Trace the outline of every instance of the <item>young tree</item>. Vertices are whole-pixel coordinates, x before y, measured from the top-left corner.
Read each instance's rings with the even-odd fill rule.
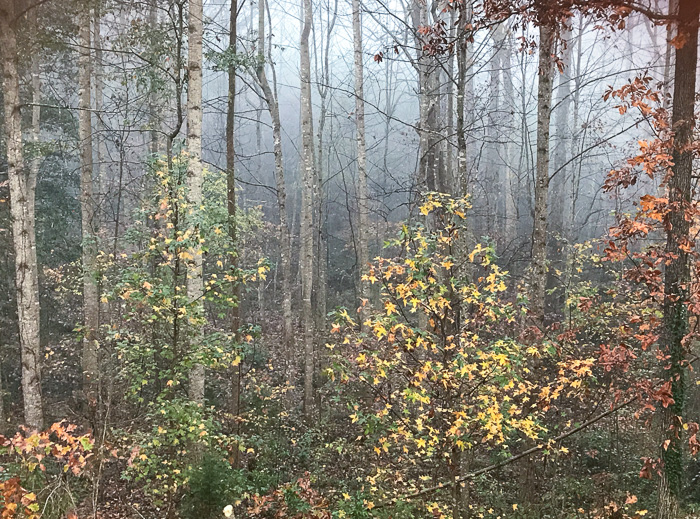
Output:
[[[469,187],[467,156],[466,129],[471,122],[469,119],[465,120],[465,112],[470,114],[467,97],[471,97],[471,91],[468,84],[467,74],[470,68],[470,45],[467,27],[471,22],[473,8],[471,0],[458,3],[458,31],[456,43],[456,58],[457,66],[456,89],[456,123],[457,145],[457,166],[454,181],[456,192],[461,195],[467,194]]]
[[[96,274],[97,236],[97,226],[96,207],[93,188],[93,159],[91,81],[92,70],[91,63],[91,10],[86,7],[80,15],[79,38],[80,45],[79,54],[79,115],[79,141],[81,174],[80,179],[81,193],[80,197],[82,240],[83,294],[83,346],[82,354],[83,388],[89,409],[93,409],[96,404],[99,372],[98,351],[99,305],[99,293]]]
[[[292,333],[293,335],[291,280],[291,233],[288,221],[286,194],[286,187],[282,141],[282,129],[277,96],[276,80],[271,87],[265,69],[266,60],[265,47],[265,0],[260,0],[258,8],[258,16],[257,63],[255,72],[272,120],[273,150],[275,161],[275,173],[276,195],[280,224],[280,261],[282,273],[282,302],[283,324],[283,340],[288,368],[292,358]],[[271,63],[271,67],[275,66]]]
[[[311,416],[313,405],[314,345],[314,317],[312,303],[314,234],[313,203],[314,182],[316,178],[315,169],[312,107],[309,39],[313,16],[311,0],[303,0],[303,23],[300,44],[301,122],[302,134],[302,191],[300,236],[301,240],[300,265],[302,280],[302,321],[304,337],[304,414],[308,420]]]
[[[237,45],[237,27],[238,5],[237,0],[231,0],[229,22],[229,50],[232,54],[230,63],[228,67],[228,90],[226,128],[226,153],[227,193],[228,231],[234,251],[234,255],[232,259],[232,269],[237,270],[239,263],[239,250],[237,220],[237,208],[235,186],[236,173],[235,166],[235,113],[236,91],[236,71],[235,60]],[[234,432],[239,433],[240,429],[238,417],[240,413],[241,371],[241,363],[232,367],[231,373],[229,410],[234,421]],[[241,282],[237,280],[232,283],[232,293],[235,304],[230,311],[230,325],[235,337],[239,339],[239,331],[241,324],[240,314],[241,292]],[[238,450],[236,450],[234,463],[236,467],[239,461]]]
[[[93,36],[94,58],[93,72],[94,78],[95,136],[96,144],[95,148],[97,164],[96,191],[96,201],[103,202],[105,198],[105,194],[107,179],[107,162],[108,154],[107,150],[106,131],[104,108],[104,62],[103,42],[101,34],[102,17],[99,2],[94,7],[93,26]],[[99,216],[100,225],[104,226],[104,218]],[[98,210],[99,204],[95,204]]]
[[[201,155],[202,151],[202,50],[203,28],[203,9],[202,0],[189,0],[188,43],[188,72],[189,76],[187,100],[187,142],[188,160],[187,183],[188,209],[191,215],[198,213],[202,204],[203,170]],[[188,264],[187,283],[187,294],[190,301],[199,301],[196,312],[203,313],[204,307],[202,299],[204,294],[203,281],[203,259],[201,247],[196,244],[193,254],[193,260]],[[200,363],[195,363],[191,371],[189,393],[191,399],[199,404],[204,402],[205,373],[204,366]],[[199,335],[190,338],[190,347],[195,351],[200,348]],[[198,223],[194,222],[194,234],[198,235],[200,231]]]
[[[367,160],[365,130],[365,122],[363,58],[361,9],[359,0],[352,0],[352,10],[354,71],[356,137],[357,171],[357,199],[359,217],[357,233],[359,274],[359,293],[361,308],[365,307],[370,296],[370,290],[369,283],[366,278],[369,264],[369,233],[370,229],[369,216],[369,195],[367,173]],[[360,315],[361,325],[364,326],[365,314],[363,310]]]
[[[330,63],[331,39],[336,22],[338,11],[338,0],[333,0],[331,9],[331,2],[328,3],[327,22],[325,33],[325,42],[321,42],[321,52],[315,52],[317,87],[320,99],[319,120],[317,135],[318,141],[317,165],[316,170],[317,175],[315,196],[316,240],[316,263],[314,285],[316,316],[316,330],[319,335],[325,328],[327,309],[328,285],[328,236],[326,222],[328,217],[327,212],[327,187],[330,159],[330,154],[324,155],[326,144],[324,140],[326,131],[326,124],[329,117],[329,106],[333,99],[328,97],[331,90],[330,80],[331,76]],[[320,61],[320,71],[317,69]]]

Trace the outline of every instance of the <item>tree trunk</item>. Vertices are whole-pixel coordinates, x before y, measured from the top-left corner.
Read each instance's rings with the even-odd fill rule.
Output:
[[[24,420],[29,427],[39,430],[43,424],[43,414],[41,392],[41,366],[40,315],[35,228],[35,209],[36,175],[24,167],[19,88],[18,55],[15,21],[15,1],[3,0],[0,4],[0,50],[3,68],[3,94],[8,173],[10,196],[13,242],[15,257],[18,323],[22,368],[22,385],[24,409]]]
[[[512,50],[510,30],[500,25],[499,30],[502,48],[501,59],[501,64],[503,68],[504,101],[506,105],[506,124],[507,132],[505,136],[506,142],[504,151],[505,163],[503,170],[503,180],[505,204],[504,213],[504,245],[506,249],[512,247],[516,239],[517,209],[516,199],[520,191],[512,186],[518,181],[514,171],[517,162],[514,153],[515,143],[511,132],[515,131],[515,118],[511,103],[515,103],[515,98],[511,67],[511,56]]]
[[[148,94],[148,123],[150,130],[150,136],[149,149],[152,156],[162,151],[162,134],[160,128],[161,123],[156,104],[156,93],[152,84]],[[148,18],[150,26],[154,28],[159,24],[158,16],[157,5],[158,0],[150,0],[148,6]]]
[[[685,396],[685,369],[684,362],[686,351],[683,340],[689,331],[687,307],[691,277],[687,251],[690,244],[690,223],[686,218],[686,212],[691,205],[693,158],[692,144],[695,121],[694,113],[696,76],[698,61],[698,34],[700,7],[696,0],[680,0],[678,12],[680,22],[677,30],[687,34],[683,47],[677,49],[674,76],[672,127],[674,131],[674,142],[672,175],[668,182],[669,202],[674,209],[668,214],[666,253],[668,257],[664,277],[664,308],[662,346],[668,356],[669,368],[663,372],[671,380],[673,403],[661,411],[666,446],[662,449],[663,468],[659,490],[659,519],[676,519],[679,515],[679,505],[683,485],[682,434],[683,412]]]
[[[493,47],[489,65],[490,69],[489,78],[487,112],[486,118],[487,122],[485,154],[486,164],[482,166],[486,179],[486,184],[495,188],[493,194],[488,193],[485,198],[487,205],[486,211],[487,229],[487,235],[495,238],[496,250],[499,256],[504,246],[504,233],[501,225],[503,221],[501,216],[503,212],[501,208],[504,204],[501,170],[500,158],[502,154],[498,126],[498,115],[501,110],[501,83],[500,78],[502,53],[500,49],[501,43],[495,30],[491,35]],[[492,202],[492,207],[488,208],[489,202]]]
[[[352,16],[354,51],[354,72],[357,168],[357,185],[358,223],[357,235],[358,251],[359,297],[362,310],[360,314],[361,325],[363,330],[367,312],[365,310],[370,296],[369,282],[362,278],[368,274],[369,256],[369,197],[367,167],[365,131],[365,122],[363,58],[361,12],[360,0],[352,0]]]
[[[457,161],[457,166],[455,176],[453,180],[455,195],[464,196],[469,192],[469,183],[467,167],[467,159],[466,126],[468,122],[465,122],[466,96],[469,89],[467,83],[467,73],[470,67],[469,58],[469,45],[465,27],[472,21],[471,4],[459,4],[459,18],[458,22],[459,32],[457,40],[457,49],[456,107]]]
[[[419,120],[418,124],[419,144],[419,153],[417,177],[417,182],[421,190],[435,190],[435,181],[432,169],[430,140],[429,111],[430,106],[429,95],[429,76],[432,59],[423,50],[424,43],[418,31],[419,28],[428,26],[428,8],[427,1],[413,0],[411,4],[411,14],[414,36],[414,43],[417,55],[415,62],[415,67],[417,74],[419,98]]]
[[[302,192],[300,237],[301,241],[300,264],[302,283],[302,318],[304,338],[304,396],[303,400],[304,414],[307,420],[311,417],[313,409],[314,342],[314,318],[312,304],[314,232],[313,211],[313,198],[315,171],[310,72],[309,38],[312,22],[312,11],[311,0],[303,0],[303,24],[300,45],[301,121],[302,135]]]
[[[564,215],[570,211],[569,204],[567,197],[569,181],[568,168],[564,166],[569,157],[571,146],[572,135],[575,129],[570,126],[571,106],[571,53],[572,31],[566,27],[562,29],[561,39],[563,47],[560,53],[561,64],[563,69],[558,79],[555,114],[555,143],[553,153],[553,169],[558,172],[552,179],[552,184],[553,199],[557,205],[553,205],[551,213],[551,227],[553,232],[561,234],[563,238],[567,238]]]
[[[203,11],[202,0],[188,0],[189,8],[188,35],[188,72],[189,76],[187,100],[187,148],[188,154],[187,191],[189,210],[190,214],[198,212],[202,204],[203,168],[201,159],[202,105],[202,67]],[[187,294],[189,302],[195,304],[197,318],[203,316],[204,309],[203,300],[203,258],[199,240],[195,237],[195,244],[192,251],[193,259],[188,265],[187,280]],[[204,403],[205,372],[204,366],[196,361],[190,372],[189,395],[192,400],[200,404]],[[191,352],[196,356],[200,347],[201,330],[197,330],[189,336]],[[202,231],[197,226],[192,235],[198,238]]]
[[[675,24],[669,23],[666,28],[666,45],[664,57],[664,74],[663,91],[662,89],[664,107],[670,108],[671,95],[670,94],[672,85],[671,76],[671,70],[673,63],[675,52],[675,48],[671,42],[676,35]],[[669,0],[668,7],[668,14],[673,15],[678,12],[679,0]]]
[[[548,288],[556,289],[552,297],[552,309],[560,315],[564,311],[566,295],[562,287],[567,285],[567,268],[570,239],[566,217],[571,211],[570,167],[565,166],[570,157],[572,137],[575,130],[570,119],[572,114],[571,75],[571,57],[572,30],[566,23],[562,29],[560,41],[561,49],[559,53],[562,68],[558,78],[554,116],[556,138],[552,155],[555,174],[551,177],[553,201],[550,212],[550,226],[553,235],[551,254],[553,267],[548,274]],[[563,274],[555,275],[556,271]]]
[[[316,239],[316,263],[314,285],[316,315],[316,333],[323,334],[326,325],[327,297],[328,248],[326,222],[327,218],[326,211],[326,194],[325,182],[327,178],[327,159],[324,154],[324,141],[326,122],[328,115],[328,95],[330,91],[330,63],[329,58],[331,43],[331,38],[337,16],[338,0],[334,0],[333,7],[329,14],[329,20],[326,32],[326,39],[323,51],[322,69],[318,87],[320,102],[318,137],[317,170],[317,183],[315,197],[315,215],[317,219]]]
[[[265,70],[265,0],[260,0],[258,22],[258,62],[256,70],[256,74],[268,107],[272,122],[273,144],[273,152],[275,159],[275,171],[276,193],[280,223],[280,261],[282,273],[283,341],[288,371],[291,364],[293,327],[292,314],[291,273],[291,234],[288,219],[286,204],[286,186],[283,156],[281,123],[276,92],[276,83],[274,92],[267,78]]]
[[[546,250],[547,240],[549,172],[549,146],[553,67],[554,31],[544,22],[539,28],[540,36],[538,84],[537,139],[537,158],[535,192],[534,220],[533,225],[530,294],[530,313],[536,324],[540,326],[544,325],[545,301],[545,293],[547,274],[547,257]]]
[[[572,122],[571,126],[572,132],[569,155],[573,157],[577,154],[583,141],[580,129],[579,116],[580,111],[582,62],[583,54],[582,44],[583,38],[583,18],[580,16],[577,31],[576,41],[575,68],[572,75],[573,85],[573,94],[571,103],[572,117]],[[569,186],[569,190],[570,205],[569,210],[565,216],[565,229],[572,242],[578,241],[578,236],[576,224],[576,217],[581,168],[583,158],[580,157],[570,165],[571,171]]]
[[[80,18],[79,36],[80,40],[79,71],[79,126],[81,181],[81,195],[80,199],[81,209],[83,283],[83,333],[82,356],[83,390],[87,403],[87,409],[89,416],[93,417],[97,402],[99,369],[98,362],[99,294],[96,273],[97,236],[96,229],[97,221],[95,211],[96,206],[93,189],[93,167],[91,81],[92,72],[90,51],[91,45],[91,14],[89,9],[85,9]]]
[[[94,57],[95,124],[96,133],[95,138],[97,142],[96,150],[97,166],[98,167],[96,196],[100,203],[96,205],[96,209],[106,201],[107,170],[106,165],[107,154],[106,143],[106,128],[104,122],[103,106],[104,104],[104,91],[103,54],[101,32],[101,16],[96,3],[94,18],[94,46],[95,50]],[[104,213],[98,218],[104,227]]]
[[[229,227],[228,229],[234,254],[231,259],[231,266],[234,271],[238,270],[240,249],[238,241],[237,216],[237,206],[235,188],[235,111],[236,89],[236,69],[232,62],[228,69],[228,98],[226,128],[226,159],[227,181],[227,203]],[[240,423],[238,418],[240,414],[241,370],[241,364],[231,367],[229,409],[233,422],[233,433],[238,436],[240,432]],[[232,284],[232,295],[235,305],[231,310],[229,315],[231,329],[238,345],[239,342],[241,290],[240,282],[236,280]],[[237,35],[237,16],[238,4],[237,0],[231,0],[229,24],[229,51],[236,55]],[[233,464],[234,468],[238,468],[240,459],[239,450],[235,447]]]

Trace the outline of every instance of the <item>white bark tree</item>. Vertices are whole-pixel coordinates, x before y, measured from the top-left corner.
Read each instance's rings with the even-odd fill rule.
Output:
[[[357,253],[359,277],[358,283],[361,308],[360,318],[363,328],[366,315],[364,310],[367,306],[370,295],[370,283],[362,278],[368,273],[370,224],[369,219],[369,198],[365,125],[365,113],[363,59],[362,30],[362,21],[360,0],[352,0],[353,51],[354,59],[355,116],[356,126],[357,188],[358,219],[357,240]]]
[[[35,226],[35,199],[37,176],[24,162],[18,63],[17,32],[18,16],[21,4],[12,0],[1,0],[0,5],[0,53],[3,69],[3,98],[5,122],[5,134],[7,149],[7,162],[10,196],[13,243],[15,255],[15,274],[19,336],[21,350],[24,420],[29,427],[39,429],[43,424],[43,413],[41,387],[40,311]]]
[[[187,146],[188,158],[187,187],[188,207],[190,216],[199,211],[202,204],[203,168],[201,156],[202,150],[202,51],[203,29],[203,9],[202,0],[188,0],[189,9],[188,30],[188,59],[187,63],[189,78],[187,100]],[[193,251],[193,260],[188,264],[186,285],[189,302],[195,302],[196,314],[201,316],[204,312],[203,297],[203,257],[198,238],[202,232],[195,223],[192,236],[195,236]],[[196,362],[192,367],[189,384],[189,396],[195,402],[202,404],[204,400],[205,378],[205,370],[202,364]],[[189,336],[191,352],[196,355],[200,347],[201,331]]]

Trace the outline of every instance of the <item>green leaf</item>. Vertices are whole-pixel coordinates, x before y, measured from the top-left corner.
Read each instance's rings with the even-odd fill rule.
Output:
[[[88,437],[80,437],[80,442],[84,450],[89,451],[91,451],[93,447],[93,444]]]

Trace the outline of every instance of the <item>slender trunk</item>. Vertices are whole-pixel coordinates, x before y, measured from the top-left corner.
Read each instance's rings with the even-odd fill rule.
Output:
[[[41,125],[40,126],[41,116],[41,90],[40,61],[37,53],[33,53],[31,68],[32,114],[32,118],[30,135],[33,146],[32,154],[30,164],[30,176],[37,179],[41,162],[41,154],[39,150]],[[37,25],[36,14],[36,8],[32,12],[33,23]]]
[[[357,199],[359,217],[357,233],[358,253],[359,295],[361,307],[360,320],[365,323],[367,303],[370,296],[369,282],[364,277],[368,274],[369,258],[369,233],[370,229],[369,216],[369,198],[365,130],[365,122],[363,58],[362,31],[360,0],[352,0],[352,16],[354,51],[354,77],[355,99],[357,175]]]
[[[673,168],[671,177],[668,182],[669,200],[672,207],[677,207],[668,215],[666,252],[668,257],[664,277],[664,307],[662,344],[668,357],[669,367],[663,374],[671,380],[673,403],[661,411],[666,445],[662,451],[663,467],[659,490],[659,519],[674,519],[679,516],[679,504],[684,481],[682,453],[682,430],[685,395],[685,361],[686,351],[683,341],[689,330],[687,304],[691,279],[689,260],[687,251],[690,246],[690,224],[685,212],[690,208],[692,191],[691,184],[693,168],[693,141],[696,74],[698,62],[698,36],[700,5],[694,0],[680,0],[678,14],[682,24],[677,29],[687,34],[683,47],[677,49],[674,76],[672,127],[674,131]]]
[[[444,171],[446,183],[450,186],[450,194],[455,195],[455,185],[453,181],[455,177],[453,159],[454,115],[455,105],[454,101],[455,93],[454,80],[455,82],[454,69],[455,53],[451,52],[446,63],[446,100],[444,142]],[[449,24],[449,41],[455,41],[457,14],[454,9],[450,11]]]
[[[572,104],[573,120],[571,126],[573,132],[570,141],[571,148],[569,152],[571,157],[577,154],[582,141],[581,136],[579,120],[580,106],[582,59],[583,55],[582,45],[583,37],[583,18],[579,16],[579,22],[577,30],[576,45],[576,65],[573,75],[573,89]],[[581,157],[571,165],[571,179],[569,185],[569,190],[570,206],[566,216],[565,225],[567,235],[574,242],[578,241],[578,235],[576,225],[576,215],[580,180],[580,176],[583,159]]]
[[[313,197],[315,173],[311,92],[309,38],[312,22],[312,9],[311,0],[303,0],[303,23],[300,46],[301,115],[302,139],[302,191],[300,236],[301,240],[300,263],[302,282],[302,316],[304,339],[304,413],[307,420],[311,417],[313,409],[314,343],[314,320],[312,304],[314,223],[313,218]]]
[[[41,366],[40,315],[35,228],[35,205],[36,177],[24,164],[21,122],[21,107],[19,91],[18,54],[16,34],[14,1],[4,0],[0,5],[0,50],[3,68],[3,95],[8,176],[9,184],[13,241],[15,256],[17,305],[19,336],[21,350],[24,420],[29,427],[39,429],[43,424],[43,414],[41,392]]]
[[[91,19],[90,12],[87,8],[81,16],[79,33],[80,43],[79,68],[79,135],[81,178],[81,195],[80,199],[81,211],[83,282],[83,334],[82,355],[83,391],[87,400],[88,412],[92,417],[97,402],[97,395],[99,371],[98,360],[99,296],[96,272],[96,264],[97,244],[95,204],[93,188],[93,160],[91,102],[91,76],[92,72],[90,51],[91,45]]]
[[[104,86],[103,55],[101,31],[101,22],[100,3],[96,2],[93,21],[94,49],[94,83],[95,129],[97,170],[96,185],[94,189],[95,227],[101,238],[106,238],[106,211],[102,208],[106,206],[107,196],[107,167],[106,126],[104,122]],[[100,298],[97,319],[99,324],[105,324],[109,319],[109,304]],[[101,275],[96,278],[98,295],[102,293]],[[101,394],[102,385],[100,383],[97,392]],[[98,402],[102,405],[102,399]]]
[[[281,122],[277,97],[268,80],[265,69],[265,0],[259,0],[258,33],[258,54],[256,72],[257,78],[264,95],[272,121],[273,145],[273,152],[275,160],[275,176],[277,200],[280,222],[280,261],[282,273],[283,341],[288,371],[291,365],[293,328],[292,313],[291,274],[291,234],[288,222],[286,195],[286,187],[282,143],[282,135]]]
[[[515,143],[511,133],[515,130],[514,110],[509,105],[506,109],[506,125],[507,131],[505,137],[506,141],[505,148],[505,165],[503,175],[505,205],[504,244],[506,248],[511,247],[516,239],[517,207],[516,201],[519,190],[512,187],[517,181],[517,176],[513,174],[516,162],[514,151]],[[511,68],[511,37],[509,29],[501,27],[502,57],[504,96],[504,102],[508,104],[515,102],[515,98]]]
[[[530,312],[536,324],[542,326],[544,322],[545,304],[545,294],[547,274],[547,257],[546,250],[547,240],[549,172],[549,147],[553,68],[554,30],[544,22],[539,28],[540,36],[538,84],[537,139],[537,159],[535,189],[535,199],[532,246],[530,301]]]
[[[456,110],[457,160],[456,177],[453,181],[456,187],[456,194],[464,196],[468,193],[469,187],[467,168],[467,155],[466,132],[465,113],[467,89],[467,72],[469,67],[468,58],[468,45],[465,26],[469,23],[471,18],[470,7],[460,5],[459,31],[456,48],[457,46]]]
[[[94,45],[95,50],[94,59],[95,118],[97,163],[98,170],[96,195],[100,203],[98,207],[106,200],[105,196],[107,179],[107,175],[106,160],[107,156],[106,141],[106,130],[103,113],[104,99],[103,55],[101,33],[101,18],[98,7],[96,7],[94,18]],[[104,226],[104,221],[103,215],[99,218]]]
[[[156,106],[156,96],[154,87],[151,85],[148,95],[148,123],[150,130],[150,138],[149,149],[151,154],[154,155],[160,152],[162,147],[160,128],[160,120],[158,116],[158,109]],[[158,17],[157,4],[158,0],[150,0],[148,7],[148,16],[149,24],[155,29],[158,24]]]
[[[227,203],[229,227],[228,229],[233,251],[231,266],[234,271],[238,271],[239,259],[239,248],[237,222],[237,207],[235,187],[235,111],[236,89],[236,69],[232,63],[228,69],[228,98],[226,128],[226,158],[227,180]],[[238,418],[240,414],[241,373],[241,364],[231,367],[229,410],[233,420],[233,433],[238,436],[240,432],[240,422]],[[234,281],[232,285],[232,295],[235,305],[230,312],[230,326],[237,343],[239,342],[241,290],[240,282]],[[229,25],[229,49],[235,56],[237,41],[237,0],[231,0]],[[239,450],[235,447],[233,464],[234,468],[238,468],[240,459]]]
[[[202,0],[188,0],[189,8],[188,35],[188,70],[189,76],[187,100],[187,146],[188,156],[187,189],[188,203],[190,214],[199,212],[202,205],[203,168],[201,159],[202,145],[202,65],[203,11]],[[195,305],[195,316],[203,317],[204,308],[203,301],[203,259],[198,237],[202,233],[195,221],[193,235],[195,239],[192,254],[194,259],[188,264],[187,283],[187,294],[189,302]],[[195,361],[190,374],[189,395],[192,400],[200,404],[204,403],[205,374],[204,365]],[[190,348],[196,357],[201,335],[201,329],[190,334]]]
[[[562,29],[560,39],[561,51],[559,51],[561,71],[558,77],[556,109],[554,107],[555,143],[552,153],[553,165],[552,169],[557,173],[552,179],[552,206],[549,212],[551,233],[554,235],[551,241],[551,253],[553,268],[548,271],[548,289],[553,289],[551,301],[553,311],[561,315],[565,308],[566,294],[562,287],[567,286],[567,268],[570,238],[565,216],[571,212],[570,167],[566,166],[571,148],[572,135],[575,130],[570,121],[572,111],[571,72],[571,56],[572,31],[566,23]]]
[[[318,88],[320,100],[320,107],[318,137],[317,172],[317,183],[315,197],[315,213],[317,220],[316,260],[315,295],[316,317],[316,333],[323,333],[326,325],[327,301],[327,283],[328,253],[326,219],[326,195],[325,182],[327,178],[327,159],[324,153],[324,142],[326,122],[328,115],[328,95],[330,91],[330,57],[331,38],[337,17],[338,0],[334,0],[332,11],[329,4],[329,21],[327,26],[320,81]]]
[[[666,29],[666,45],[664,59],[664,64],[663,103],[666,108],[670,108],[671,97],[670,93],[672,88],[671,73],[675,51],[675,47],[671,43],[676,34],[675,25],[669,22]],[[669,0],[668,10],[668,14],[672,15],[678,12],[679,4],[679,0]]]
[[[499,141],[498,120],[498,115],[500,111],[501,94],[500,90],[501,84],[500,78],[502,53],[499,48],[501,44],[495,31],[492,34],[493,49],[490,62],[489,85],[487,112],[486,145],[485,153],[486,163],[484,167],[487,185],[494,187],[496,192],[486,193],[487,206],[490,198],[493,202],[493,207],[487,210],[486,218],[487,222],[487,235],[496,237],[496,251],[500,254],[503,249],[502,213],[501,208],[503,204],[503,191],[501,183],[502,179],[500,161],[501,153]]]
[[[436,191],[434,174],[432,167],[430,139],[430,122],[429,118],[430,108],[429,90],[431,62],[432,58],[423,51],[424,43],[418,31],[419,27],[428,27],[428,8],[427,1],[413,0],[411,7],[411,15],[414,31],[414,42],[417,54],[415,65],[418,80],[419,102],[419,120],[418,124],[419,142],[419,156],[417,178],[417,182],[423,190]]]
[[[569,169],[563,166],[568,159],[568,154],[571,148],[570,143],[573,129],[570,125],[571,105],[571,49],[572,31],[567,27],[562,29],[561,40],[563,47],[560,53],[562,71],[558,78],[555,114],[555,132],[556,136],[553,154],[553,169],[557,172],[552,181],[553,200],[557,203],[551,209],[551,223],[552,231],[560,234],[564,238],[569,238],[565,235],[566,229],[563,216],[569,211],[567,195],[569,179]]]

